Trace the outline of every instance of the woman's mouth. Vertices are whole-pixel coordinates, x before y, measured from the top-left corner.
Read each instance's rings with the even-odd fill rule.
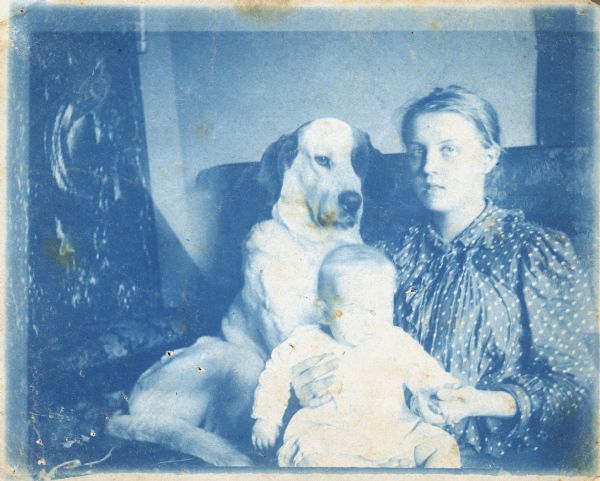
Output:
[[[427,182],[423,184],[423,189],[427,192],[434,192],[442,190],[445,190],[445,187],[441,185],[436,183]]]

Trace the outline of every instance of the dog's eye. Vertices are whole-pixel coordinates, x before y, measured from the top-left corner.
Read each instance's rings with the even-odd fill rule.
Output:
[[[319,155],[314,157],[316,163],[324,167],[325,167],[329,168],[331,165],[331,161],[329,157],[325,156]]]

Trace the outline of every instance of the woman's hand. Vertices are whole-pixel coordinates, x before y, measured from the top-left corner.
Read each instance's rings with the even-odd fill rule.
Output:
[[[311,357],[293,367],[292,370],[292,386],[296,396],[303,407],[317,407],[331,400],[333,394],[341,392],[341,385],[336,376],[335,372],[339,364],[338,358],[333,353],[328,353]]]
[[[446,424],[455,424],[468,417],[477,416],[485,416],[505,418],[513,417],[517,411],[517,407],[515,399],[508,392],[502,391],[493,391],[479,390],[470,386],[462,386],[464,387],[446,388],[438,390],[435,397],[431,401],[433,410],[438,412],[444,419]]]
[[[434,425],[456,424],[465,418],[475,416],[485,416],[505,418],[509,418],[515,415],[517,411],[516,401],[508,392],[479,390],[470,386],[458,386],[454,387],[441,389],[436,392],[424,392],[413,394],[411,402],[411,410],[425,421]]]

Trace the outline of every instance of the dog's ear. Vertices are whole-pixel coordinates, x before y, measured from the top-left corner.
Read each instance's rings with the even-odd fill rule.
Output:
[[[369,135],[365,131],[356,130],[354,134],[355,140],[355,144],[351,156],[352,164],[355,171],[360,178],[364,180],[366,177],[369,169],[372,164],[376,163],[381,154],[371,143]]]
[[[259,185],[267,192],[267,198],[270,205],[274,205],[277,201],[279,197],[285,172],[291,165],[297,154],[298,146],[298,130],[293,133],[281,136],[277,141],[273,143],[267,148],[262,156],[260,163],[257,180]]]

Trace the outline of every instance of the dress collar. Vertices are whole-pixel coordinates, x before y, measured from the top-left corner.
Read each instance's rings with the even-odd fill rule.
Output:
[[[467,248],[479,243],[483,243],[487,247],[491,247],[493,242],[494,232],[498,233],[502,231],[503,224],[507,214],[505,210],[495,206],[489,198],[486,198],[485,208],[459,235],[449,242],[444,242],[431,223],[427,224],[424,231],[425,237],[433,247],[440,249],[444,251],[448,251],[460,246]]]

